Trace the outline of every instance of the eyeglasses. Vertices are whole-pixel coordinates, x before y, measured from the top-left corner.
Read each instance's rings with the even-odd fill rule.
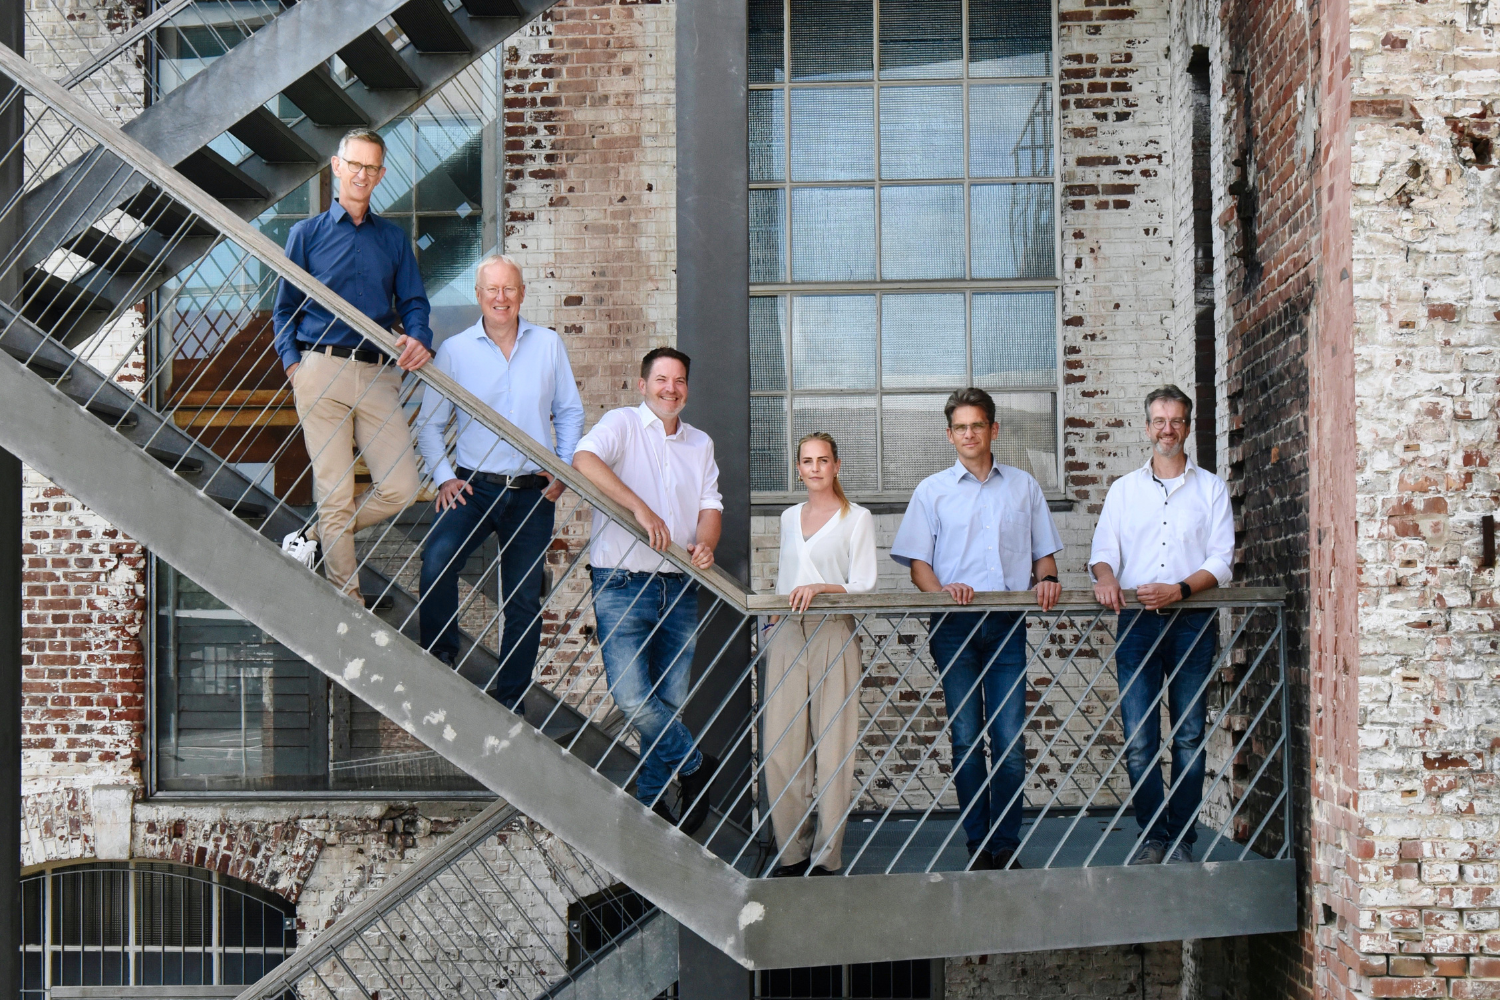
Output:
[[[1189,421],[1185,418],[1154,418],[1150,420],[1150,427],[1155,430],[1161,430],[1166,428],[1169,424],[1175,429],[1181,430],[1188,426]]]
[[[367,172],[372,175],[378,174],[383,168],[383,164],[366,164],[355,161],[349,160],[339,157],[340,161],[346,169],[353,175],[357,175]]]
[[[969,432],[982,433],[991,426],[989,422],[979,422],[970,424],[953,424],[949,426],[949,430],[956,435],[962,435]]]
[[[503,286],[489,285],[478,287],[477,291],[485,298],[492,298],[503,292],[507,298],[513,298],[520,294],[521,290],[520,286],[510,285]]]

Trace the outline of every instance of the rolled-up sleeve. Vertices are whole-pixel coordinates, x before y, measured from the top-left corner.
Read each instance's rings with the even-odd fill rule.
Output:
[[[1221,587],[1232,581],[1232,568],[1235,540],[1232,508],[1227,489],[1221,481],[1215,484],[1212,498],[1205,559],[1200,569],[1212,573]]]
[[[564,463],[570,463],[582,435],[585,417],[583,405],[573,374],[565,346],[559,337],[556,344],[554,380],[555,384],[552,413],[557,455]]]
[[[873,518],[868,510],[861,509],[856,512],[854,523],[851,527],[848,578],[845,588],[849,594],[874,592],[878,581],[877,560]],[[799,525],[793,530],[801,530]]]
[[[616,427],[617,421],[616,414],[624,411],[612,411],[605,414],[595,426],[578,440],[574,450],[592,453],[607,465],[614,467],[622,458],[624,440],[620,428]]]
[[[457,477],[448,459],[444,439],[446,427],[454,409],[453,404],[434,387],[429,385],[425,388],[422,403],[417,420],[417,441],[425,465],[432,477],[435,486]],[[446,342],[439,349],[433,363],[439,369],[452,376],[451,353]]]
[[[1029,485],[1031,516],[1031,546],[1033,562],[1061,551],[1064,547],[1059,533],[1051,516],[1050,508],[1041,487],[1033,477]]]
[[[915,559],[932,565],[934,556],[936,537],[932,524],[930,501],[926,491],[920,485],[914,493],[901,522],[892,545],[891,558],[908,569]]]
[[[1120,495],[1123,488],[1122,480],[1111,486],[1108,492],[1093,536],[1088,565],[1091,578],[1094,566],[1101,563],[1106,564],[1117,577],[1121,570],[1121,546],[1119,517]]]
[[[713,454],[710,450],[703,476],[703,482],[699,502],[699,510],[724,510],[722,496],[718,488],[719,469]]]

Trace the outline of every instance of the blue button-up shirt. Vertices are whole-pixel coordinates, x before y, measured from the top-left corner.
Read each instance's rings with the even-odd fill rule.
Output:
[[[1064,548],[1037,480],[1020,469],[997,463],[982,483],[958,461],[954,466],[924,479],[915,490],[892,545],[891,557],[908,568],[915,559],[931,564],[941,586],[963,582],[977,591],[1013,591],[1029,589],[1033,563]]]
[[[399,317],[406,333],[431,350],[430,306],[407,233],[369,210],[357,227],[341,204],[335,202],[328,211],[297,223],[290,231],[286,248],[287,257],[388,331]],[[279,285],[273,316],[276,349],[285,368],[301,360],[298,343],[372,349],[376,347],[331,314],[329,310],[284,280]]]
[[[441,343],[433,364],[566,463],[570,463],[583,431],[584,411],[563,342],[556,332],[520,319],[517,339],[509,361],[484,331],[482,321]],[[460,409],[457,413],[457,463],[471,470],[508,475],[522,475],[535,472],[538,466]],[[424,461],[437,485],[456,477],[444,445],[444,431],[455,405],[430,385],[425,391],[417,423],[417,439]]]

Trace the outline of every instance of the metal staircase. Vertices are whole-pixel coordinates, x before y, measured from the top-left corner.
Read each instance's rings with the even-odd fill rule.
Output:
[[[0,48],[0,69],[25,95],[27,139],[59,135],[88,151],[63,167],[38,155],[24,195],[0,212],[0,224],[24,230],[23,251],[0,258],[0,287],[19,289],[0,310],[0,443],[509,804],[486,813],[485,823],[510,823],[509,807],[586,859],[592,883],[625,882],[666,915],[633,926],[642,949],[674,919],[749,968],[821,965],[1265,932],[1296,927],[1279,593],[1248,590],[1193,602],[1200,609],[1222,609],[1223,650],[1214,677],[1214,772],[1199,825],[1203,863],[1130,868],[1129,786],[1121,787],[1108,665],[1113,639],[1091,594],[1070,594],[1052,615],[1034,615],[1037,675],[1029,702],[1026,870],[969,871],[959,835],[939,677],[921,655],[927,615],[944,613],[941,595],[887,594],[817,599],[814,618],[851,617],[867,641],[872,697],[845,703],[859,713],[859,790],[844,810],[850,858],[839,878],[761,879],[779,855],[768,823],[764,760],[777,749],[758,708],[740,718],[729,699],[684,707],[724,761],[714,780],[716,813],[695,839],[670,826],[626,791],[646,750],[625,730],[601,725],[606,707],[580,537],[565,528],[591,507],[643,539],[630,515],[442,373],[425,368],[408,388],[429,387],[566,483],[576,498],[546,555],[557,575],[544,611],[552,629],[521,719],[482,693],[496,654],[469,641],[458,673],[431,657],[411,638],[419,599],[398,585],[409,574],[410,546],[378,559],[390,529],[371,529],[362,570],[366,593],[389,593],[397,606],[375,616],[281,553],[275,540],[304,521],[282,492],[256,485],[188,414],[181,393],[150,394],[160,370],[132,309],[165,280],[172,254],[207,251],[297,286],[389,353],[394,338],[287,260],[232,201],[222,201],[172,168],[202,148],[207,125],[165,154],[100,118],[14,53]],[[400,965],[383,950],[363,951],[369,970],[351,968],[387,915],[423,893],[470,891],[439,877],[495,830],[477,825],[377,894],[274,983],[247,995],[269,997],[334,968],[364,984]],[[751,639],[757,617],[782,612],[785,598],[751,595],[718,570],[700,571],[674,546],[663,567],[697,582],[702,623],[694,692],[713,670],[733,676],[736,690],[757,683],[774,627]],[[510,944],[466,968],[468,945],[433,941],[431,956],[406,956],[415,995],[442,995],[433,962],[474,984],[502,977]],[[203,79],[302,12],[343,0],[302,0],[193,79]],[[78,275],[38,270],[62,248],[102,246],[118,241]],[[990,594],[974,606],[1026,611],[1030,595]],[[592,969],[645,968],[619,950],[595,956]],[[310,72],[294,58],[271,81],[283,89]],[[473,940],[493,942],[521,932],[474,927]],[[321,42],[346,46],[362,35],[349,25]],[[146,306],[145,329],[170,321],[167,308]],[[536,985],[566,996],[569,982],[546,973]],[[125,384],[123,358],[143,359],[144,374]],[[62,286],[89,289],[86,313]]]

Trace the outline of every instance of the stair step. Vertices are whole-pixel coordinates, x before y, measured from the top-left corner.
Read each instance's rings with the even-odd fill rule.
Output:
[[[27,352],[5,345],[0,345],[3,350],[12,357],[26,365],[30,370],[44,380],[56,384],[66,383],[72,380],[72,374],[64,367],[39,357],[28,357]]]
[[[61,248],[107,269],[113,274],[143,274],[152,267],[153,259],[134,243],[128,243],[90,226]]]
[[[228,129],[229,132],[267,163],[319,163],[323,158],[280,118],[263,105]]]
[[[408,38],[419,51],[431,53],[470,53],[473,49],[467,37],[441,0],[411,0],[394,12],[393,16]]]
[[[105,403],[79,401],[85,402],[86,408],[89,412],[116,429],[125,430],[132,429],[138,426],[139,421],[136,413],[123,411]]]
[[[154,447],[146,447],[146,451],[153,458],[182,475],[189,475],[201,473],[204,467],[202,460]]]
[[[463,5],[470,15],[476,17],[514,17],[521,18],[525,15],[516,0],[462,0]]]
[[[283,91],[284,95],[306,114],[317,125],[327,127],[351,128],[368,127],[371,123],[369,116],[334,80],[326,67],[320,65],[297,80]]]
[[[339,51],[339,56],[369,90],[421,90],[421,81],[378,29],[372,28]]]
[[[96,295],[86,292],[65,279],[39,269],[29,271],[22,287],[22,315],[60,340],[69,328],[91,316],[96,320],[110,313],[109,303]]]
[[[248,200],[264,201],[269,198],[269,191],[213,149],[204,147],[177,165],[177,170],[194,183],[221,201]]]
[[[186,236],[217,237],[217,232],[173,199],[163,195],[160,189],[150,185],[121,207],[125,212],[169,239],[176,240]]]
[[[265,520],[270,512],[266,506],[242,499],[238,496],[227,496],[216,494],[208,494],[210,498],[243,520]]]

